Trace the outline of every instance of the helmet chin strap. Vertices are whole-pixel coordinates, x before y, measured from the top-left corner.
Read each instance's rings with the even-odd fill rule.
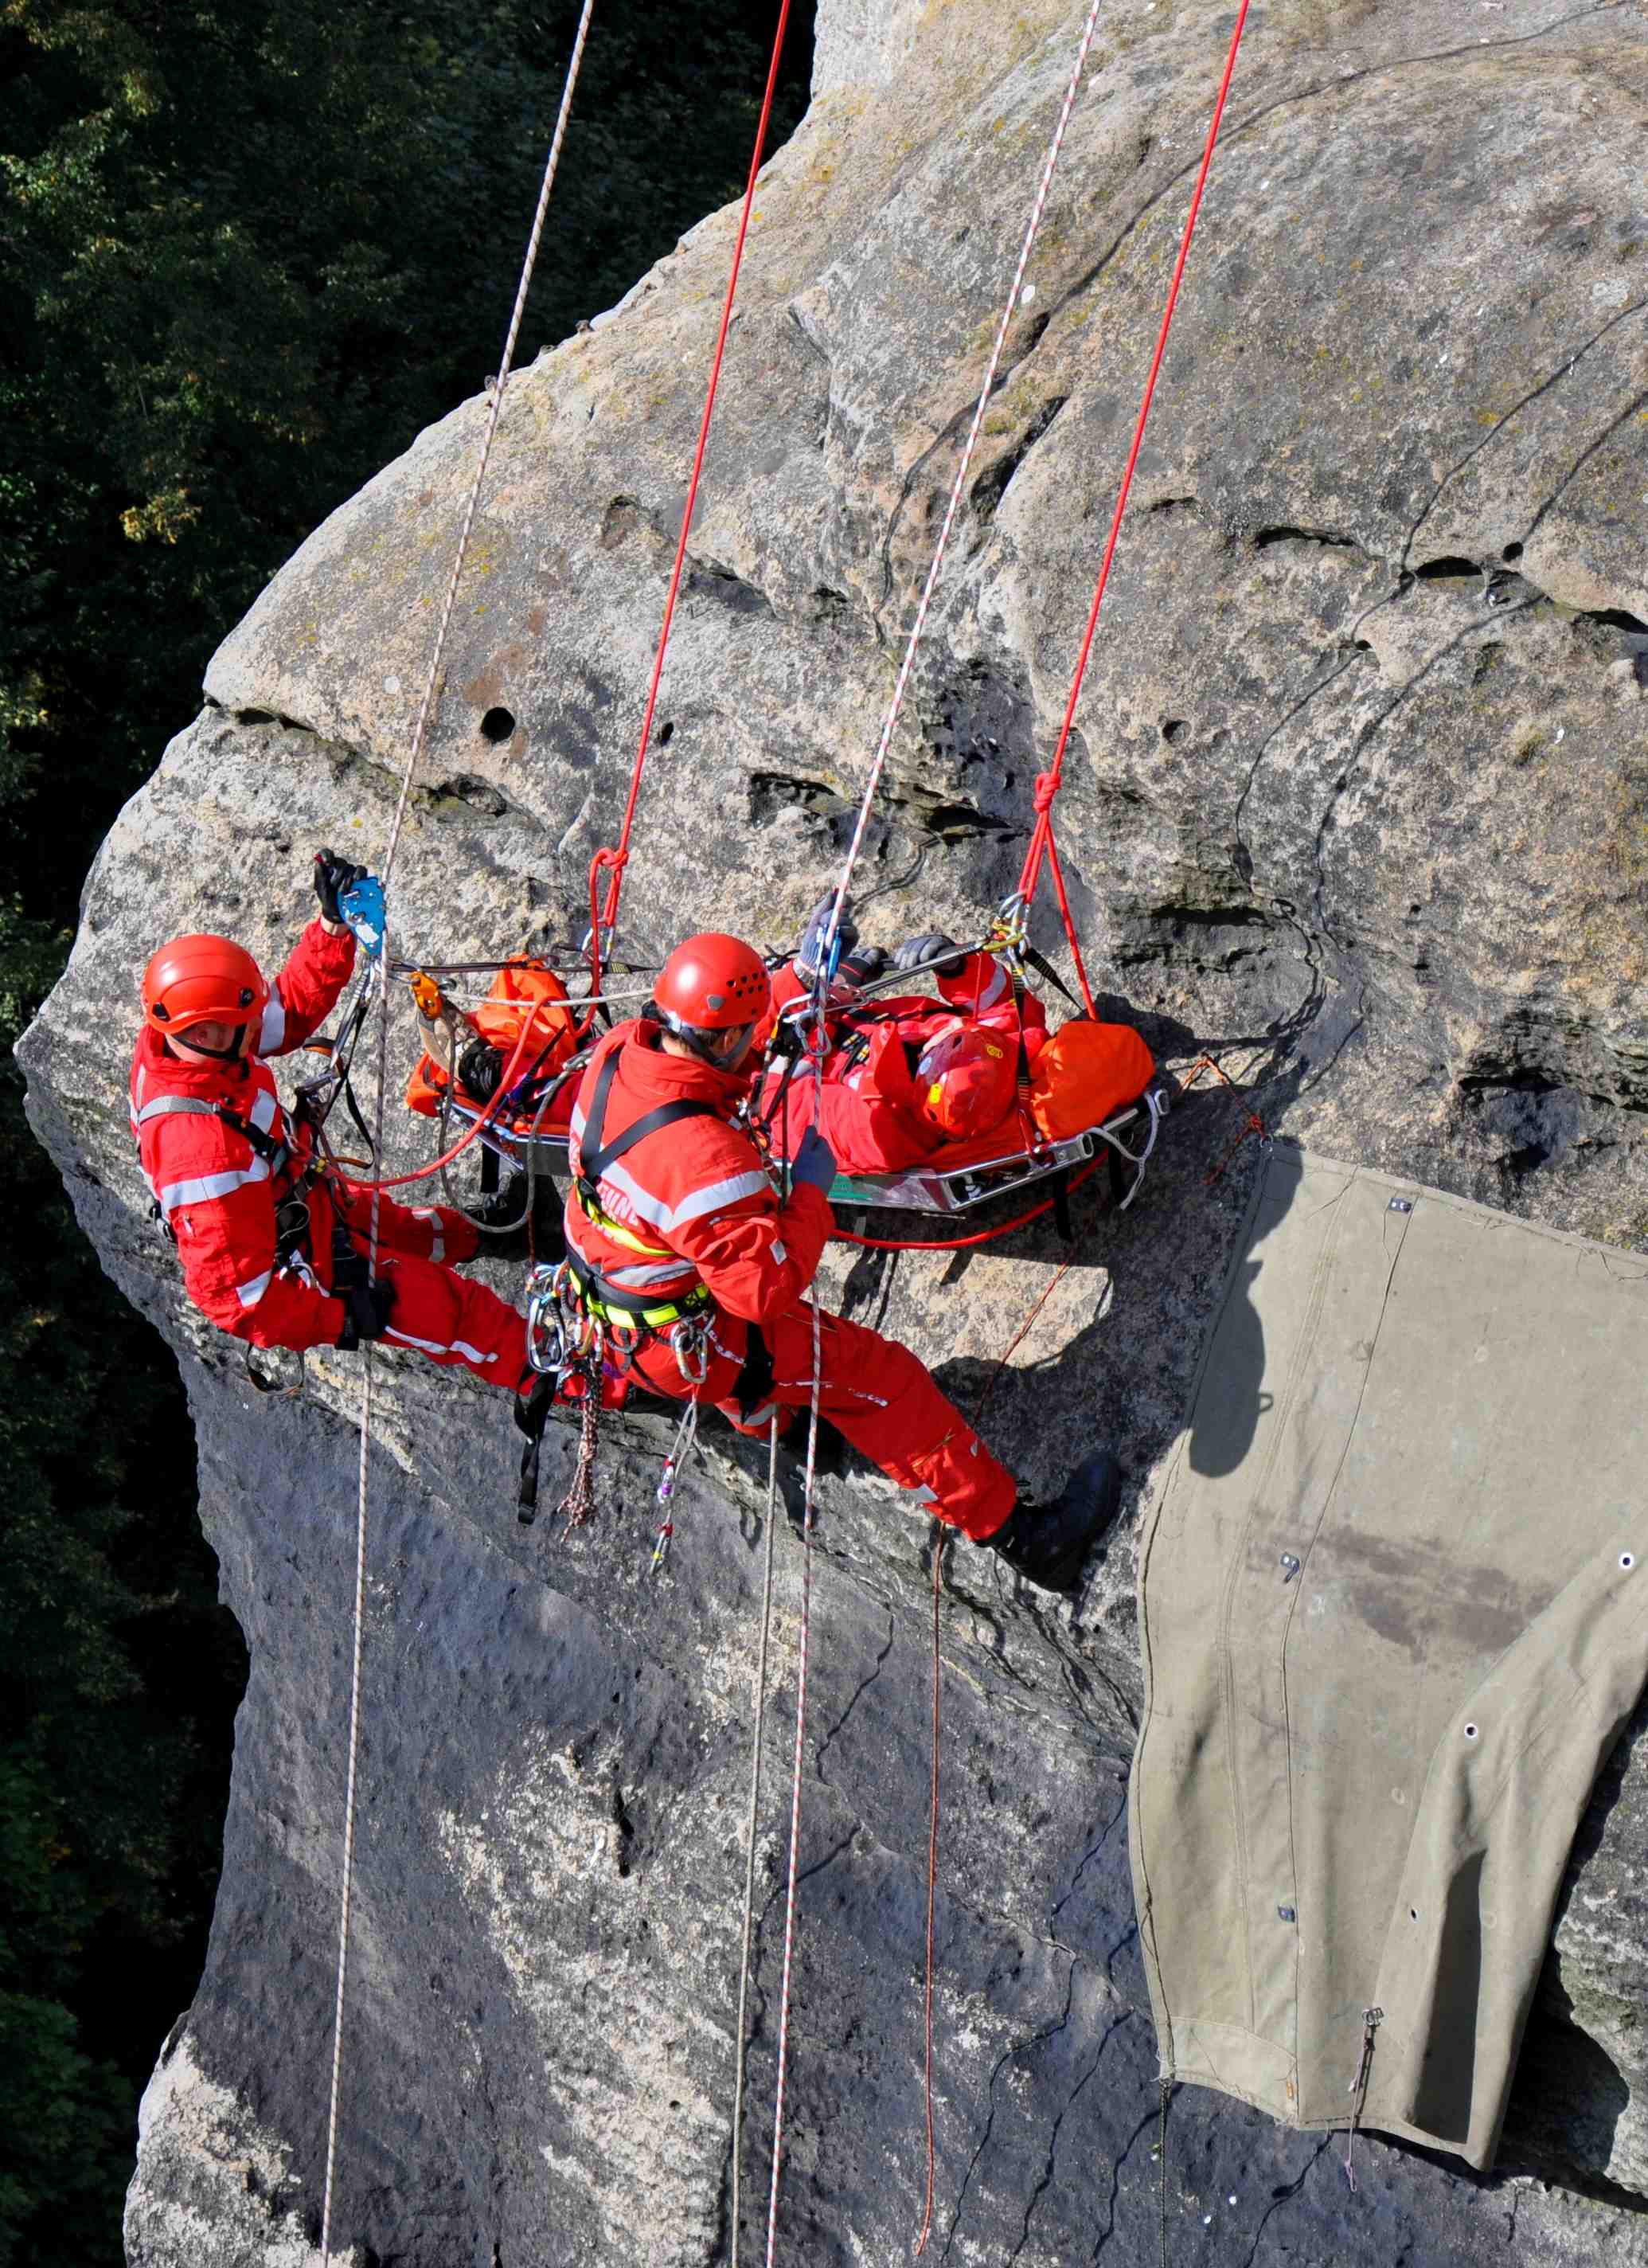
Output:
[[[716,1051],[713,1042],[725,1035],[705,1031],[680,1020],[671,1012],[651,1004],[644,1013],[648,1020],[656,1020],[669,1035],[710,1067],[723,1071],[734,1067],[747,1051],[754,1026],[731,1027],[744,1034],[743,1048],[729,1054]]]
[[[226,1049],[210,1048],[189,1037],[188,1030],[171,1036],[195,1054],[223,1064],[232,1064],[246,1060],[250,1024],[239,1027],[236,1043]]]

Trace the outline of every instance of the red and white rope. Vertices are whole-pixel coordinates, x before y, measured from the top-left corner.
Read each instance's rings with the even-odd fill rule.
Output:
[[[476,465],[381,870],[386,899],[413,781],[425,743],[453,609],[540,245],[595,2],[585,0],[575,40]],[[357,1491],[356,1574],[343,1843],[333,2043],[330,2073],[320,2240],[322,2268],[329,2268],[337,2146],[356,1831],[373,1368],[371,1342],[364,1344]],[[389,927],[386,911],[379,960],[379,1017],[372,1190],[368,1242],[368,1275],[376,1278],[380,1197],[376,1174],[383,1151],[387,1070]]]
[[[937,585],[1029,261],[1035,243],[1103,1],[1091,0],[1070,74],[948,501],[835,897],[820,966],[827,967]],[[815,1284],[813,1292],[813,1378],[805,1484],[803,1595],[798,1647],[797,1712],[791,1789],[791,1829],[766,2268],[774,2268],[785,2097],[810,1632],[813,1514],[821,1362],[821,1313]],[[821,1108],[822,1034],[814,1035],[815,1120]]]

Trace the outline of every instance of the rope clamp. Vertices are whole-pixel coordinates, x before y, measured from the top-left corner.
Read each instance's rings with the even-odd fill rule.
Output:
[[[369,873],[339,894],[338,913],[365,953],[373,960],[382,953],[386,919],[385,891],[379,878]]]

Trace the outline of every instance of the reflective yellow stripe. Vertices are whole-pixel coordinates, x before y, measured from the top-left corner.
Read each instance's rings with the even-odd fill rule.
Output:
[[[683,1320],[689,1313],[696,1312],[706,1301],[701,1286],[699,1292],[685,1301],[635,1312],[608,1308],[597,1294],[581,1294],[581,1303],[594,1319],[612,1328],[627,1329],[644,1328],[657,1329]]]
[[[648,1243],[615,1220],[599,1204],[587,1199],[575,1182],[572,1192],[585,1217],[605,1234],[642,1256],[659,1259],[677,1256],[671,1248]]]

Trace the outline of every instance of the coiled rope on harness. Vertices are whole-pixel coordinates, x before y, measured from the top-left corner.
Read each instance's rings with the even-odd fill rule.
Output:
[[[594,0],[584,0],[479,454],[400,790],[380,877],[386,895],[416,770],[424,748],[451,621],[480,494],[499,418],[589,31]],[[332,2232],[354,1863],[367,1545],[369,1456],[372,1431],[373,1345],[364,1342],[349,1727],[332,2052],[330,2065],[320,2242],[322,2268],[330,2268]],[[389,943],[386,915],[379,960],[379,1021],[373,1175],[382,1157],[387,1075]],[[366,1260],[369,1278],[376,1274],[381,1183],[373,1179]]]

